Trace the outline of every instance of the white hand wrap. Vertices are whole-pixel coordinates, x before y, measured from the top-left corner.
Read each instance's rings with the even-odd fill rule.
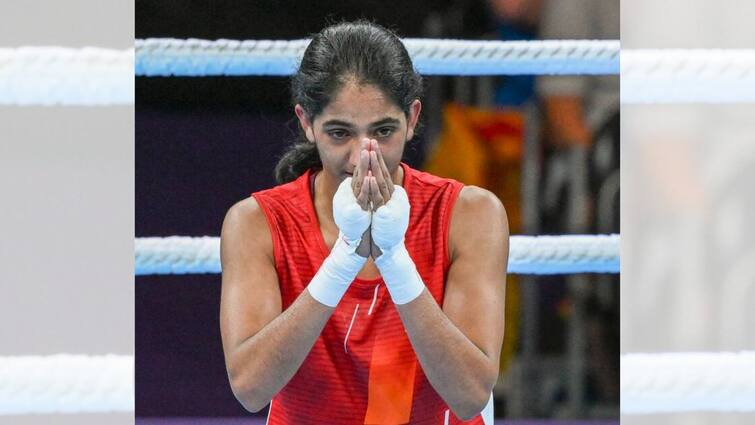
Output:
[[[333,199],[333,213],[335,222],[339,229],[339,235],[329,255],[325,260],[307,287],[307,289],[312,297],[321,303],[330,307],[335,307],[341,299],[348,288],[366,262],[366,258],[357,254],[356,250],[361,241],[361,237],[370,225],[371,219],[370,212],[363,210],[358,204],[351,187],[352,178],[347,178],[340,185]]]
[[[383,253],[375,259],[375,263],[379,270],[394,303],[399,305],[408,303],[418,297],[426,287],[417,271],[414,263],[405,247],[404,238],[409,222],[410,204],[405,190],[399,186],[395,186],[390,200],[373,213],[371,234],[374,242]]]
[[[333,198],[333,212],[334,220],[340,231],[349,243],[356,242],[356,249],[365,231],[369,228],[371,221],[371,213],[362,209],[353,193],[352,184],[352,178],[348,177],[339,186]]]

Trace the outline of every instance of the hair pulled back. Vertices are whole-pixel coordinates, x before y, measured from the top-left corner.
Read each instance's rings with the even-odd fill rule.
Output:
[[[300,104],[311,122],[322,112],[344,84],[351,81],[361,84],[370,84],[378,88],[408,116],[412,102],[421,97],[423,88],[422,77],[415,71],[410,57],[400,38],[392,31],[365,19],[352,22],[343,22],[325,28],[313,37],[305,51],[299,67],[291,80],[292,105]],[[322,164],[315,144],[308,141],[300,127],[299,136],[281,158],[275,168],[275,176],[278,183],[286,183],[294,180],[311,168],[321,168]]]

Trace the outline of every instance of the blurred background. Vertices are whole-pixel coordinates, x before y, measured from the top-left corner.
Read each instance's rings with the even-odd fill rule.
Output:
[[[619,229],[619,77],[516,77],[429,77],[423,104],[423,132],[408,145],[404,159],[411,166],[489,189],[498,195],[508,210],[512,234],[618,233]],[[286,78],[240,77],[198,78],[139,78],[136,87],[136,236],[218,235],[227,208],[258,190],[274,186],[273,166],[297,131]],[[618,423],[619,375],[619,291],[617,275],[578,275],[541,277],[509,275],[507,286],[506,331],[499,382],[495,389],[495,414],[513,424],[548,418],[557,423]],[[619,39],[619,0],[451,0],[428,2],[409,0],[400,3],[401,14],[379,2],[325,0],[315,3],[284,1],[271,3],[224,0],[212,2],[136,1],[136,37],[260,39],[302,39],[334,22],[364,17],[396,30],[403,37],[521,40],[546,39]],[[266,418],[266,411],[252,416],[234,399],[227,381],[219,332],[220,275],[138,276],[136,280],[136,413],[139,423],[231,423],[240,418]]]
[[[715,105],[626,105],[622,107],[622,200],[621,352],[739,351],[755,349],[755,247],[750,222],[755,215],[755,118],[755,106],[743,104]],[[716,2],[669,0],[662,1],[634,0],[621,3],[621,48],[754,48],[755,34],[751,28],[751,18],[755,13],[755,3],[726,0]],[[622,424],[755,424],[755,414],[715,413],[622,416]]]
[[[0,356],[56,353],[130,354],[134,348],[133,238],[134,234],[134,110],[130,107],[0,107],[0,188],[3,195],[0,282]],[[746,225],[755,212],[751,182],[755,177],[755,107],[748,105],[629,105],[622,107],[622,219],[621,353],[753,349],[754,249]],[[272,185],[272,164],[293,132],[286,80],[252,78],[244,79],[137,79],[136,236],[217,235],[226,207],[255,190]],[[506,345],[500,385],[496,389],[497,414],[514,418],[615,416],[615,373],[616,321],[593,319],[615,313],[616,297],[606,285],[557,282],[530,285],[511,277]],[[200,417],[223,417],[227,423],[254,423],[232,397],[225,377],[218,333],[219,275],[137,279],[137,411],[143,423],[183,423],[207,422]],[[535,2],[509,2],[496,14],[491,3],[448,1],[423,5],[407,0],[398,18],[376,2],[275,3],[259,5],[225,2],[137,2],[137,37],[296,38],[318,30],[331,18],[373,17],[407,36],[483,38],[502,37],[505,19],[529,24],[513,25],[529,37],[545,37],[546,0],[533,9],[518,7]],[[521,194],[501,196],[510,213],[519,212],[519,233],[568,233],[572,227],[550,230],[554,189],[570,168],[561,157],[586,157],[576,146],[589,139],[589,151],[596,151],[599,139],[586,110],[572,114],[582,118],[560,130],[547,111],[559,102],[547,101],[539,82],[528,82],[537,101],[521,103],[519,125],[492,126],[521,134],[517,162],[496,170],[517,170],[521,184],[506,185]],[[750,19],[755,13],[753,2],[686,0],[631,0],[620,4],[623,48],[754,48],[755,38]],[[127,48],[134,38],[134,3],[112,0],[0,2],[0,46],[49,45]],[[425,132],[408,151],[410,165],[426,167],[452,125],[454,110],[496,115],[509,105],[499,90],[505,83],[513,91],[512,79],[428,78]],[[622,417],[627,424],[755,424],[753,414],[720,414],[675,414]],[[2,424],[42,424],[133,423],[133,414],[0,416]],[[570,195],[570,211],[587,210],[589,214],[568,214],[596,225],[598,197],[585,190],[592,201],[577,204]],[[583,94],[580,102],[560,102],[575,113],[588,102]],[[564,150],[550,132],[576,140]],[[583,0],[576,10],[591,14],[591,3]],[[569,182],[585,176],[576,172]]]
[[[134,223],[134,110],[133,106],[78,107],[0,106],[0,269],[0,356],[50,355],[59,353],[100,355],[109,354],[133,355],[134,350],[134,245],[133,241]],[[38,46],[97,47],[124,50],[134,45],[134,3],[120,0],[93,1],[89,0],[0,1],[0,47]],[[134,422],[134,413],[90,414],[0,416],[0,424],[28,425],[45,424],[130,424]]]

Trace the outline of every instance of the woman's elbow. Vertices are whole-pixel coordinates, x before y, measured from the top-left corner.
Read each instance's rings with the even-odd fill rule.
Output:
[[[255,386],[253,381],[249,379],[231,378],[230,383],[232,391],[235,397],[245,409],[253,413],[259,412],[261,410],[270,402],[270,399],[260,394],[259,389]]]
[[[475,417],[483,411],[487,404],[490,396],[489,393],[487,398],[478,400],[470,400],[463,404],[451,409],[453,412],[460,420],[465,421],[469,420]]]
[[[227,371],[230,385],[233,393],[235,397],[244,408],[253,413],[259,412],[270,402],[270,398],[261,393],[257,380],[247,372],[241,372],[239,368],[229,367]]]
[[[475,395],[468,398],[462,403],[456,406],[450,406],[455,416],[464,421],[470,420],[481,413],[485,408],[490,400],[492,394],[490,389],[482,389]]]
[[[270,400],[263,401],[251,400],[243,400],[237,396],[236,398],[245,409],[251,413],[256,413],[260,411],[270,403]]]

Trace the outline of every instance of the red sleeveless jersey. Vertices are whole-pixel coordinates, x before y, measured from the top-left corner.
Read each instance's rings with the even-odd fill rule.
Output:
[[[371,280],[357,279],[353,281],[298,371],[289,382],[272,400],[268,420],[270,425],[289,424],[492,424],[492,398],[482,415],[465,422],[459,420],[433,388],[424,374],[395,307],[381,278]],[[310,184],[314,172],[308,171],[295,181],[253,194],[266,216],[273,240],[275,264],[280,286],[283,310],[287,309],[306,287],[330,252],[324,241],[314,207]],[[404,184],[411,206],[410,220],[404,243],[427,288],[438,304],[442,305],[449,260],[447,241],[451,210],[463,185],[456,181],[437,177],[411,168],[403,163]]]

